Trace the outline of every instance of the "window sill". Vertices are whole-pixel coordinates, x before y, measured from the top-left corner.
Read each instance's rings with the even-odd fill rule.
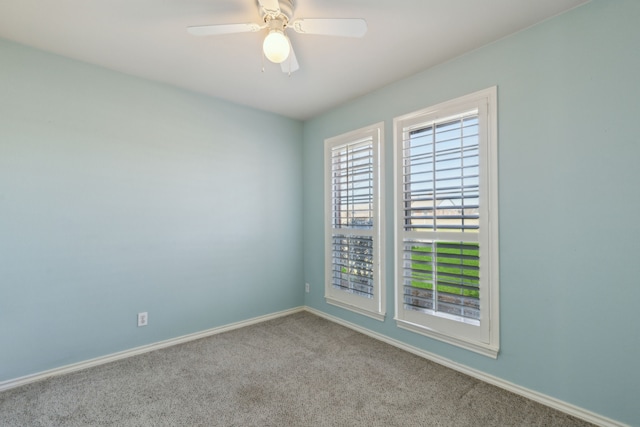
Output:
[[[494,359],[497,359],[499,351],[499,347],[492,346],[484,343],[468,341],[438,332],[427,328],[423,326],[397,319],[396,318],[397,326],[400,328],[424,335],[428,337],[442,341],[455,346],[463,348]]]
[[[385,313],[376,312],[339,301],[325,296],[325,301],[329,304],[348,310],[364,315],[379,321],[385,321]]]

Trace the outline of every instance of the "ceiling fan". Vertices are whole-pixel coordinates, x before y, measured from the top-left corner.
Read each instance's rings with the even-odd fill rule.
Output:
[[[263,42],[263,50],[266,57],[272,62],[281,64],[282,71],[289,74],[299,69],[299,65],[295,56],[291,42],[287,36],[286,31],[290,28],[301,34],[327,35],[349,37],[363,37],[367,30],[366,20],[360,19],[297,19],[292,21],[294,8],[293,0],[256,0],[263,23],[219,24],[215,25],[191,26],[187,28],[189,33],[196,36],[203,36],[250,32],[257,32],[268,28],[268,33]]]

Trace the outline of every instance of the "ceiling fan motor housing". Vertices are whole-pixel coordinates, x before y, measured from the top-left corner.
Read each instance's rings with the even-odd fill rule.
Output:
[[[275,13],[271,14],[266,10],[261,7],[259,8],[261,12],[262,18],[265,23],[273,19],[278,19],[282,20],[285,24],[289,22],[292,18],[294,9],[293,0],[279,0],[279,13]]]

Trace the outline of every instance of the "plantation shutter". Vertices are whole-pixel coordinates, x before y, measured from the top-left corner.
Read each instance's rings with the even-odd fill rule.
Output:
[[[332,269],[331,283],[334,288],[368,298],[372,298],[374,293],[374,260],[373,255],[374,201],[374,155],[373,138],[369,137],[362,140],[331,148],[331,179]]]
[[[479,205],[480,191],[478,113],[477,109],[407,129],[403,132],[402,149],[402,198],[403,208],[402,273],[403,303],[405,309],[431,314],[435,314],[466,323],[477,325],[480,320],[480,249],[478,235],[480,224]]]
[[[493,87],[394,118],[396,206],[396,242],[395,246],[396,272],[396,322],[399,327],[491,357],[497,357],[499,349],[499,260],[497,142],[497,88]]]
[[[383,242],[384,234],[381,227],[382,186],[380,182],[383,132],[384,123],[377,123],[367,127],[326,139],[324,144],[325,180],[325,299],[327,303],[371,317],[378,320],[384,320],[385,308],[384,304],[385,300],[382,277]]]

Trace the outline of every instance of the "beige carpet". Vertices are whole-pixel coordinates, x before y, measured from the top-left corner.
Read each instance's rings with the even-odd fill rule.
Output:
[[[566,427],[591,425],[582,421],[418,357],[308,313],[304,312],[260,324],[29,385],[0,393],[0,426],[561,426]]]

